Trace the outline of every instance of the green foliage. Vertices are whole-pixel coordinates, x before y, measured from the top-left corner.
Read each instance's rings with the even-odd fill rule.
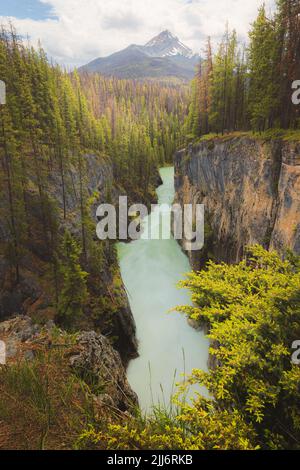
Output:
[[[69,327],[76,325],[76,321],[83,315],[84,307],[87,301],[88,295],[86,284],[87,273],[81,269],[80,260],[81,250],[77,243],[68,231],[66,231],[64,237],[61,249],[61,258],[59,262],[59,267],[60,271],[62,288],[59,295],[57,321],[65,327],[71,328]]]
[[[189,405],[182,401],[178,401],[177,406],[173,406],[171,411],[163,407],[157,407],[153,409],[151,414],[145,417],[138,413],[134,416],[115,423],[104,423],[88,427],[80,436],[76,444],[76,449],[93,450],[151,450],[155,449],[162,450],[227,450],[231,449],[244,450],[253,450],[257,448],[252,443],[255,439],[255,433],[252,427],[245,423],[237,411],[216,410],[212,404],[202,398],[198,398],[196,404]]]
[[[237,265],[231,266],[210,262],[205,270],[198,273],[191,273],[188,279],[181,283],[181,287],[190,289],[194,306],[178,307],[179,311],[183,312],[190,318],[208,326],[211,343],[210,353],[215,366],[208,372],[194,370],[187,383],[180,386],[172,408],[157,407],[146,417],[139,415],[112,423],[104,423],[89,427],[81,435],[76,445],[79,449],[108,449],[112,450],[127,449],[165,449],[206,450],[229,449],[243,450],[250,449],[300,449],[300,422],[299,418],[300,388],[300,367],[291,364],[291,344],[300,334],[300,260],[290,253],[284,262],[275,252],[268,252],[259,246],[248,248],[246,259]],[[186,388],[195,382],[207,388],[211,397],[207,400],[197,393],[191,403],[186,402]]]
[[[96,119],[100,121],[104,127],[104,150],[113,157],[115,176],[130,195],[138,188],[149,190],[151,185],[151,175],[155,167],[171,161],[175,150],[182,143],[184,118],[185,118],[189,94],[188,87],[181,85],[162,84],[153,82],[141,82],[129,80],[119,80],[115,78],[109,78],[96,74],[82,74],[79,78],[83,92],[91,106]]]
[[[269,20],[266,15],[264,6],[260,8],[258,18],[254,23],[250,32],[249,63],[249,111],[251,118],[251,123],[253,128],[261,131],[273,126],[272,120],[276,109],[278,108],[279,86],[276,68],[279,59],[278,54],[277,31],[276,26],[273,21]]]
[[[0,108],[0,177],[3,182],[0,188],[0,213],[2,224],[0,249],[10,268],[8,289],[13,289],[28,273],[28,267],[39,275],[38,283],[45,289],[52,310],[59,309],[58,316],[69,324],[72,318],[80,318],[83,309],[78,297],[71,308],[68,300],[75,285],[79,284],[79,294],[84,293],[82,268],[90,274],[87,284],[89,308],[97,303],[91,316],[99,317],[110,309],[114,312],[119,305],[113,293],[105,292],[107,284],[112,283],[112,271],[117,264],[112,245],[95,240],[95,208],[98,202],[113,202],[117,192],[126,192],[130,198],[148,203],[153,200],[155,171],[157,166],[171,160],[174,151],[182,141],[183,131],[182,126],[186,114],[189,94],[188,87],[175,84],[122,80],[95,75],[68,73],[57,66],[50,64],[44,51],[40,47],[36,50],[25,45],[12,27],[0,27],[0,79],[7,84],[7,105]],[[58,260],[63,242],[62,237],[65,228],[69,229],[81,248],[80,263],[66,260],[67,252]],[[104,190],[92,194],[89,180],[94,165],[103,165]],[[103,296],[103,309],[95,300]],[[71,272],[72,262],[75,270],[72,279]],[[87,300],[83,294],[82,305]]]
[[[278,0],[276,14],[269,18],[263,5],[259,10],[258,17],[252,25],[249,35],[249,47],[246,49],[238,44],[235,31],[231,32],[227,29],[216,54],[212,57],[210,48],[195,77],[192,88],[192,98],[189,115],[186,121],[186,134],[197,138],[208,133],[226,133],[238,130],[252,130],[260,133],[273,128],[294,129],[299,128],[299,107],[292,104],[292,82],[300,77],[300,6],[297,0]]]
[[[299,448],[300,442],[299,410],[300,396],[300,368],[291,364],[291,344],[300,336],[300,280],[299,259],[290,256],[285,262],[274,252],[268,252],[258,245],[248,250],[246,259],[238,265],[215,264],[210,262],[206,270],[200,273],[193,273],[181,285],[191,290],[194,307],[185,307],[180,309],[195,321],[209,325],[209,337],[211,341],[211,354],[218,366],[209,372],[195,371],[192,380],[200,383],[206,387],[214,398],[212,404],[216,410],[236,410],[244,421],[252,425],[257,434],[257,443],[263,448]],[[287,377],[293,378],[289,384]]]
[[[192,100],[189,115],[187,121],[187,133],[191,134],[195,137],[202,136],[209,133],[222,133],[235,130],[243,126],[245,101],[246,74],[245,51],[240,51],[237,41],[236,32],[229,33],[228,27],[216,55],[212,55],[210,40],[208,42],[205,61],[201,63],[193,84]]]

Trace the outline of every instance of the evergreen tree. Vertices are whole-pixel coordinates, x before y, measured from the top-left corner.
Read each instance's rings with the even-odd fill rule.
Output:
[[[261,131],[273,126],[275,117],[275,111],[278,105],[278,95],[279,91],[278,82],[278,76],[276,73],[276,54],[277,50],[276,35],[276,30],[274,21],[268,19],[265,10],[264,6],[260,8],[258,18],[254,23],[250,33],[249,60],[249,110],[251,122],[254,129]]]
[[[296,128],[299,124],[299,108],[293,105],[290,98],[291,92],[291,85],[294,80],[298,80],[300,76],[300,5],[298,0],[278,0],[278,10],[276,18],[277,34],[276,38],[278,47],[278,61],[277,72],[280,79],[280,102],[278,111],[280,124],[282,128]]]
[[[61,278],[61,290],[59,294],[57,321],[65,327],[71,327],[72,325],[76,325],[76,321],[82,317],[88,297],[86,282],[88,274],[82,270],[80,262],[81,249],[78,244],[68,231],[66,231],[63,240],[61,248],[61,258],[59,262],[59,267]]]

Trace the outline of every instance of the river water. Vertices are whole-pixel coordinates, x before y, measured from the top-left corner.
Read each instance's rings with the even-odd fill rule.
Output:
[[[158,211],[162,220],[170,217],[168,210],[157,209],[143,220],[144,235],[138,240],[128,244],[118,243],[118,252],[122,278],[127,290],[130,304],[136,323],[140,357],[130,362],[128,370],[128,379],[133,389],[138,395],[141,407],[145,411],[149,411],[152,406],[162,403],[169,404],[171,396],[174,390],[174,376],[177,383],[183,380],[184,373],[188,374],[195,368],[207,370],[208,350],[209,344],[203,333],[196,330],[189,326],[186,319],[182,314],[175,312],[170,312],[175,306],[191,304],[188,292],[177,288],[177,284],[191,269],[188,259],[176,241],[172,238],[168,240],[147,240],[147,231],[150,223],[158,230]],[[159,204],[172,204],[175,195],[174,186],[174,167],[169,167],[159,170],[164,184],[157,189]]]

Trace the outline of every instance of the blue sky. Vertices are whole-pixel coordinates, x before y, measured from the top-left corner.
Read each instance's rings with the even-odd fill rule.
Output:
[[[51,5],[41,2],[37,0],[0,0],[0,16],[9,16],[21,19],[30,18],[36,20],[42,20],[54,16],[53,14]]]
[[[231,29],[236,29],[241,42],[246,42],[250,25],[257,15],[258,7],[262,4],[263,0],[75,0],[0,0],[0,23],[5,23],[11,16],[14,25],[20,35],[28,36],[34,46],[40,40],[48,55],[57,62],[71,67],[83,64],[97,57],[105,56],[126,47],[130,44],[144,44],[163,30],[168,29],[195,52],[202,52],[208,35],[212,37],[214,45],[218,43],[224,32],[227,20]],[[265,0],[268,13],[274,4],[275,0]]]

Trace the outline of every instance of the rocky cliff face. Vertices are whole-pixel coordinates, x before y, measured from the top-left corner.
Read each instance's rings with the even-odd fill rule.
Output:
[[[258,243],[268,248],[277,250],[283,254],[287,247],[300,254],[300,143],[277,140],[268,142],[245,136],[222,139],[218,138],[199,143],[175,154],[175,173],[176,201],[182,204],[204,204],[206,212],[206,249],[217,261],[237,262],[241,259],[246,245]],[[206,254],[202,251],[189,253],[193,266],[198,267],[204,261]]]
[[[135,324],[124,288],[121,280],[113,245],[109,243],[102,244],[103,255],[101,265],[92,268],[95,258],[93,250],[99,242],[96,238],[96,208],[100,203],[109,201],[115,203],[122,191],[114,182],[112,164],[108,157],[91,154],[83,156],[83,181],[86,198],[89,202],[91,229],[87,257],[83,269],[88,272],[88,287],[90,300],[80,327],[86,329],[96,329],[106,335],[113,338],[115,347],[120,353],[124,364],[137,355],[137,343],[135,335]],[[22,258],[20,262],[20,281],[16,283],[6,254],[2,247],[9,243],[10,233],[5,220],[0,221],[0,321],[16,315],[29,315],[40,323],[55,318],[55,297],[53,281],[53,265],[51,261],[51,252],[49,248],[51,236],[46,232],[36,177],[32,171],[30,184],[25,195],[28,210],[26,215],[30,231],[30,235],[24,244]],[[81,219],[80,180],[76,165],[71,163],[64,175],[65,191],[65,200],[63,196],[61,172],[59,168],[51,167],[44,190],[50,207],[55,207],[55,233],[60,237],[67,228],[74,237],[80,240],[82,235]],[[64,207],[66,215],[64,218]]]

